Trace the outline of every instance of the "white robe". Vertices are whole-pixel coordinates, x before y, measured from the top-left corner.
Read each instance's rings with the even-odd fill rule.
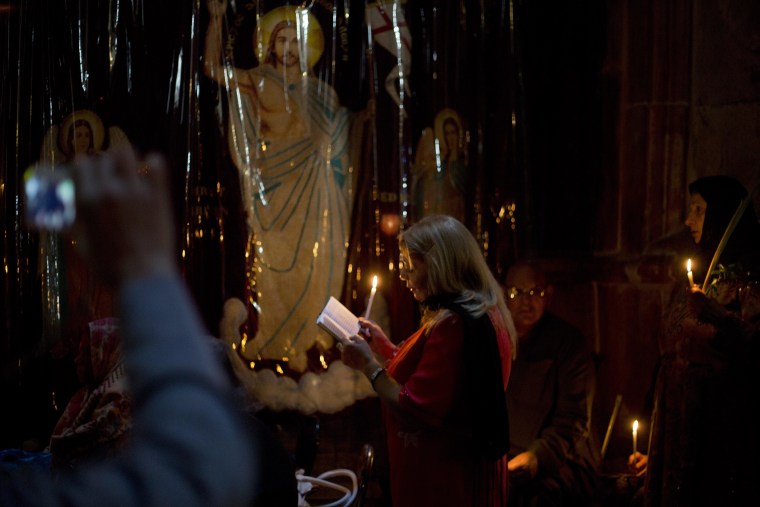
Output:
[[[332,339],[316,326],[315,318],[331,295],[340,298],[347,250],[349,217],[348,166],[348,115],[331,86],[310,75],[294,84],[286,84],[272,66],[264,64],[249,71],[256,80],[266,79],[269,87],[289,104],[289,132],[283,135],[272,135],[255,100],[247,93],[231,93],[230,101],[229,148],[240,175],[251,245],[247,277],[250,287],[255,288],[258,329],[254,337],[245,344],[243,355],[251,360],[288,358],[289,367],[303,372],[307,365],[306,351],[317,341],[325,348],[332,346]]]

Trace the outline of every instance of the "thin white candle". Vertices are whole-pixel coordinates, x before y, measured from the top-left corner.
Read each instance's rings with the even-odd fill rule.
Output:
[[[369,317],[373,301],[376,293],[377,283],[377,276],[374,276],[370,295],[365,313],[365,319],[368,319]]]
[[[694,286],[694,282],[692,270],[692,266],[691,259],[689,258],[686,265],[687,269],[687,275],[689,282],[690,286]]]
[[[639,426],[638,420],[634,420],[632,428],[633,444],[633,454],[635,455],[637,451],[637,436],[638,424]]]

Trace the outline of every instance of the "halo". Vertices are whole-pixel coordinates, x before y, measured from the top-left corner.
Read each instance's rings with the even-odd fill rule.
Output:
[[[463,131],[461,120],[459,115],[454,109],[446,108],[439,111],[435,118],[434,124],[435,126],[435,135],[441,144],[445,142],[444,123],[447,119],[452,118],[457,125],[459,134],[458,142],[460,146],[462,145],[464,132]]]
[[[96,153],[102,150],[104,138],[104,129],[102,121],[96,113],[90,110],[82,109],[73,112],[61,122],[61,128],[59,129],[58,142],[60,150],[69,158],[73,155],[70,151],[67,140],[69,130],[76,120],[83,120],[87,121],[91,128],[93,137],[93,148]]]
[[[254,35],[254,42],[256,55],[260,63],[263,63],[266,57],[266,51],[273,28],[282,21],[288,21],[293,23],[298,27],[301,52],[306,54],[306,59],[309,69],[313,68],[322,55],[324,48],[324,36],[320,25],[317,19],[312,13],[305,9],[292,6],[282,6],[271,10],[261,17],[257,25]]]

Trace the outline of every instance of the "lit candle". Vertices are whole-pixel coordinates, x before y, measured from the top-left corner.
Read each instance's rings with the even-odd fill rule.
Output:
[[[633,445],[633,454],[635,455],[637,451],[637,436],[638,424],[638,420],[634,420],[632,427]]]
[[[374,297],[375,297],[377,285],[377,276],[374,276],[370,295],[364,317],[368,320],[370,313]]]
[[[689,282],[690,286],[694,286],[694,282],[692,270],[692,266],[691,259],[689,258],[686,265],[687,269],[687,275]]]

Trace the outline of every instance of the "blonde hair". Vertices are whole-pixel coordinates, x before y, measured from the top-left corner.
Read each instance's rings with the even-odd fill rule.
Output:
[[[460,222],[451,216],[443,215],[432,215],[422,219],[399,234],[399,246],[402,251],[407,251],[412,259],[417,258],[424,262],[427,270],[426,289],[428,296],[448,295],[474,318],[480,317],[492,307],[496,307],[510,330],[510,337],[515,345],[511,322],[511,316],[506,306],[502,289],[489,268],[477,242],[468,229]],[[448,315],[448,310],[430,310],[426,309],[422,317],[422,326],[428,330]]]

